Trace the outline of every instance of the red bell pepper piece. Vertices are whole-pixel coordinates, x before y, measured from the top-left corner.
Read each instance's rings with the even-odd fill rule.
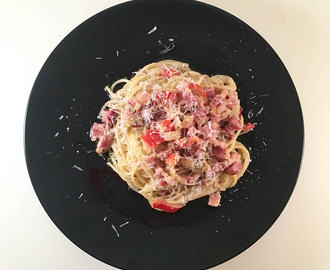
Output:
[[[202,97],[202,98],[205,103],[209,100],[208,99],[205,92],[202,87],[195,83],[189,83],[188,86],[189,89],[196,91],[198,95]]]
[[[159,210],[169,213],[174,213],[184,206],[184,204],[181,204],[171,205],[161,200],[155,201],[152,205],[153,208]]]
[[[166,163],[171,167],[174,168],[177,163],[178,163],[181,158],[181,156],[177,153],[175,153],[171,155],[166,159]]]
[[[147,130],[141,134],[141,139],[146,143],[152,148],[154,148],[165,140],[163,139],[165,138],[161,137],[161,136],[157,130]]]
[[[178,93],[169,91],[161,91],[157,93],[154,98],[155,98],[158,103],[159,101],[164,103],[169,102],[169,101],[174,103],[175,102],[178,100]]]
[[[162,122],[161,126],[162,125],[166,131],[174,131],[175,128],[174,127],[171,121],[167,119],[166,119]]]
[[[167,93],[165,99],[166,99],[172,102],[176,102],[178,98],[178,93],[174,92],[165,92]]]
[[[177,70],[165,67],[162,72],[162,76],[163,76],[168,79],[169,79],[174,76],[179,75],[180,75],[180,72]]]
[[[242,130],[242,132],[246,132],[251,130],[255,127],[252,123],[248,122],[247,124],[243,125],[241,132]]]

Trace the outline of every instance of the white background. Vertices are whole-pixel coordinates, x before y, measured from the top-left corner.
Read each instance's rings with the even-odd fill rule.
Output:
[[[229,261],[213,269],[229,270],[244,269],[248,270],[271,269],[330,269],[330,202],[329,147],[330,121],[327,106],[330,100],[329,80],[330,76],[330,2],[325,0],[207,0],[205,2],[221,8],[240,18],[262,35],[271,45],[285,64],[295,84],[302,105],[305,124],[305,143],[302,167],[296,188],[287,206],[280,217],[267,233],[256,243],[246,251]],[[0,139],[1,143],[0,234],[0,269],[68,269],[93,270],[114,269],[88,255],[73,244],[57,229],[41,206],[31,184],[25,163],[23,142],[25,113],[28,97],[37,74],[50,53],[67,34],[82,22],[98,12],[123,1],[107,0],[59,0],[55,1],[35,0],[0,0],[0,65],[1,91],[0,105],[1,128]]]

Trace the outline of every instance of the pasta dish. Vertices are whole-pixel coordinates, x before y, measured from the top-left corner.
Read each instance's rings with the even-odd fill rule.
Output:
[[[109,152],[108,165],[135,191],[145,197],[153,208],[172,213],[183,207],[190,201],[205,196],[209,196],[208,205],[216,207],[220,205],[220,192],[234,186],[247,169],[250,160],[249,153],[244,145],[236,140],[239,135],[255,128],[250,122],[245,125],[234,79],[225,75],[208,76],[190,69],[188,64],[172,60],[165,60],[147,65],[138,71],[132,79],[122,79],[117,81],[110,87],[106,87],[110,98],[101,109],[99,117],[103,122],[93,124],[91,132],[91,140],[97,142],[96,153],[103,154]],[[117,91],[113,89],[123,84],[122,88]]]

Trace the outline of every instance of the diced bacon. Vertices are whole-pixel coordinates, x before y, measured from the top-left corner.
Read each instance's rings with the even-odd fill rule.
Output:
[[[157,157],[162,161],[164,161],[170,156],[174,153],[174,149],[169,149],[162,151],[158,153],[157,152]]]
[[[212,138],[211,130],[209,126],[207,125],[203,126],[200,130],[200,132],[201,138],[206,139],[210,138],[211,136]]]
[[[181,121],[179,116],[177,116],[174,112],[175,116],[172,123],[173,127],[173,130],[178,130],[182,129]],[[168,114],[169,116],[169,113]]]
[[[190,181],[187,181],[187,184],[190,185],[194,185],[202,183],[203,181],[202,177],[198,174],[197,173],[195,174],[190,175],[190,179],[187,179]]]
[[[194,174],[186,175],[181,176],[187,181],[187,185],[195,185],[199,183],[200,183],[201,178],[199,174],[195,173]]]
[[[212,120],[205,125],[201,128],[200,132],[201,136],[205,139],[216,138],[218,134],[221,130],[220,124]]]
[[[139,127],[143,125],[143,121],[142,119],[139,111],[141,107],[141,104],[135,100],[133,100],[127,102],[129,106],[129,109],[126,110],[125,115],[126,119],[129,119],[132,127]]]
[[[181,81],[177,84],[176,89],[177,89],[181,92],[182,92],[188,87],[188,83],[184,81]]]
[[[235,91],[228,91],[228,93],[226,97],[226,107],[230,109],[231,109],[238,103],[238,99],[237,92]]]
[[[168,176],[165,178],[157,178],[156,182],[155,183],[155,188],[159,190],[160,189],[168,187],[172,187],[176,185],[176,182],[174,178],[166,174]]]
[[[164,138],[160,136],[159,132],[155,130],[147,130],[141,134],[141,139],[152,148],[155,148],[156,146],[164,141]]]
[[[188,148],[192,146],[192,145],[202,139],[198,138],[200,137],[194,136],[196,137],[187,137],[180,139],[175,140],[175,144],[180,148]]]
[[[212,152],[213,156],[214,156],[220,161],[225,161],[227,158],[228,160],[229,154],[226,147],[216,146],[218,147],[213,147],[213,151]]]
[[[151,153],[153,154],[150,154],[144,157],[144,161],[146,165],[149,169],[151,168],[155,168],[158,162],[158,158],[155,153]]]
[[[241,172],[242,167],[241,160],[241,156],[236,152],[231,152],[228,160],[228,164],[226,169],[225,172],[232,175],[237,174],[240,170]]]
[[[100,139],[100,137],[104,135],[106,131],[105,124],[94,123],[92,128],[91,139],[92,141],[96,141],[96,140]]]
[[[227,132],[235,131],[240,129],[241,127],[241,123],[240,119],[236,116],[231,116],[227,121],[227,123],[224,128]]]
[[[208,99],[210,100],[214,98],[215,96],[215,89],[211,88],[207,88],[205,89],[204,90],[205,94]]]
[[[175,186],[177,184],[174,178],[168,175],[167,176],[167,177],[162,179],[158,178],[156,181],[156,185],[155,187],[156,189],[160,189],[164,187],[164,186],[171,187]],[[167,195],[171,192],[167,190],[169,193]]]
[[[129,106],[134,107],[135,106],[137,102],[136,99],[132,99],[134,100],[129,100],[127,101],[128,105],[131,105]]]
[[[211,102],[211,106],[217,107],[217,106],[221,105],[223,101],[223,97],[219,94],[217,94],[217,96],[216,94]]]
[[[193,171],[200,171],[206,164],[206,156],[205,149],[203,149],[203,142],[204,141],[200,140],[199,141],[192,145],[191,148],[185,150],[184,154],[186,159],[184,167],[191,169]]]
[[[227,166],[227,162],[225,161],[221,162],[216,162],[211,165],[211,169],[215,172],[223,171],[226,167]]]
[[[208,122],[208,124],[212,130],[221,131],[221,128],[219,123],[213,120],[212,120]]]
[[[136,101],[141,104],[141,107],[143,107],[150,101],[151,97],[150,93],[146,91],[142,91],[144,92],[139,93],[136,98]]]
[[[179,143],[177,142],[181,140],[179,139],[177,140],[168,142],[167,145],[166,149],[167,148],[168,149],[173,149],[175,151],[179,151],[180,149],[180,148],[177,143]]]
[[[92,128],[91,139],[93,141],[98,141],[96,151],[97,153],[102,154],[108,151],[109,150],[112,143],[112,140],[114,136],[114,132],[112,131],[111,130],[109,126],[103,123],[99,124],[100,123],[94,123]]]
[[[165,144],[160,144],[158,145],[154,148],[154,151],[157,153],[159,153],[168,149],[171,149]]]
[[[182,159],[181,157],[180,164],[180,165],[187,169],[192,170],[194,169],[192,165],[192,157],[183,157]],[[183,176],[187,181],[189,180],[187,178]]]
[[[197,110],[193,112],[193,115],[196,123],[200,126],[201,126],[207,121],[207,117],[204,111],[200,110]]]
[[[193,126],[191,126],[188,130],[187,135],[190,137],[195,137],[199,132],[200,131]]]
[[[166,113],[166,112],[152,102],[149,102],[144,108],[142,111],[141,115],[144,122],[149,123],[154,120],[155,120],[156,117],[162,118],[165,117]]]
[[[241,171],[242,167],[242,166],[241,162],[235,161],[235,162],[231,164],[228,168],[226,168],[225,172],[231,175],[234,175]]]
[[[188,128],[193,126],[194,124],[194,117],[192,116],[184,116],[184,118],[181,124],[182,128]]]
[[[166,173],[162,167],[156,167],[155,171],[155,175],[154,176],[156,180],[156,185],[155,187],[159,189],[160,188],[166,185],[169,186],[173,186],[177,184],[177,183],[174,178],[170,176],[170,175]]]
[[[108,151],[109,150],[112,143],[113,134],[106,134],[102,136],[101,136],[98,141],[96,151],[98,154],[102,154]]]
[[[158,179],[160,178],[156,179],[155,183],[155,187],[156,189],[160,189],[164,187],[164,185],[165,187],[167,183],[162,179]]]
[[[220,191],[216,192],[210,194],[208,204],[209,206],[218,207],[220,203],[221,198]]]
[[[182,93],[182,98],[184,103],[186,107],[190,109],[196,106],[197,106],[197,98],[190,92],[192,91],[188,89],[186,90]]]
[[[241,158],[240,154],[234,151],[232,152],[230,152],[229,165],[235,162],[235,161],[239,161],[240,163]]]
[[[111,109],[104,109],[102,112],[102,122],[106,124],[111,126],[115,123],[117,118],[119,114],[118,111]]]
[[[217,94],[211,102],[210,107],[210,118],[215,121],[218,122],[219,122],[228,117],[232,114],[232,111],[226,107],[227,105],[227,101],[222,98],[221,95]]]
[[[165,173],[166,172],[162,169],[164,168],[158,167],[156,168],[155,169],[155,176],[154,174],[155,178],[163,178]]]
[[[205,176],[206,180],[210,180],[214,178],[215,176],[215,170],[210,167],[212,166],[208,166],[208,167],[205,172]]]
[[[211,138],[210,138],[208,142],[214,146],[221,146],[222,145],[222,141],[216,138],[217,137],[213,137]]]
[[[167,163],[169,167],[173,167],[174,168],[176,164],[180,161],[181,157],[178,153],[175,153],[171,155],[166,159],[166,163]]]
[[[224,106],[222,106],[226,104],[224,103],[218,107],[215,115],[211,115],[210,119],[217,122],[223,121],[232,115],[232,111]]]
[[[177,70],[173,68],[171,68],[165,67],[162,72],[162,76],[168,79],[172,78],[174,76],[180,75],[180,72]]]
[[[224,100],[226,98],[228,94],[228,90],[226,89],[221,89],[219,96],[220,95]]]
[[[188,140],[190,144],[192,144],[200,142],[201,140],[199,137],[195,136],[194,137],[190,137]]]
[[[222,96],[221,94],[217,94],[212,100],[210,104],[210,114],[214,116],[218,116],[223,113],[223,112],[226,108],[226,101]]]

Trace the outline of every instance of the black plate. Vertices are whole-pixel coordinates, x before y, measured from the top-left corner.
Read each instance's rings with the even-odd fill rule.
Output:
[[[145,0],[125,3],[101,12],[80,25],[61,42],[49,57],[38,75],[31,94],[27,110],[25,133],[25,148],[27,165],[34,188],[45,210],[56,225],[71,241],[88,253],[102,261],[119,268],[134,269],[186,269],[199,269],[215,266],[242,252],[263,235],[276,220],[287,203],[296,183],[302,154],[303,134],[302,112],[294,85],[284,65],[268,43],[246,24],[224,11],[202,3],[190,1],[150,1]],[[226,74],[232,76],[237,83],[245,118],[256,124],[255,131],[240,138],[251,151],[252,161],[249,170],[234,188],[223,193],[221,207],[213,208],[207,206],[207,197],[190,203],[176,214],[158,212],[150,208],[146,200],[128,188],[115,173],[105,167],[105,160],[94,152],[95,144],[90,142],[88,132],[107,96],[103,89],[105,85],[125,76],[131,77],[132,73],[150,62],[164,59],[176,59],[189,63],[193,69],[210,74]],[[164,52],[166,46],[169,50]]]

